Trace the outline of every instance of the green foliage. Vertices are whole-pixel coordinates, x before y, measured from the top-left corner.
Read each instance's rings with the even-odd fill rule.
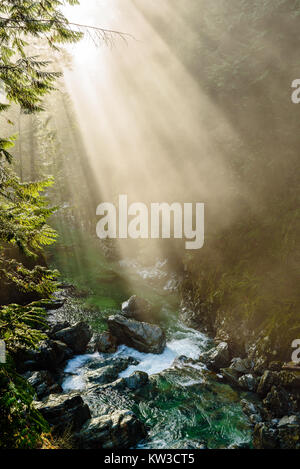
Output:
[[[27,0],[2,0],[0,4],[0,83],[1,91],[5,96],[5,102],[0,104],[0,112],[4,113],[12,102],[20,105],[22,113],[35,113],[43,110],[42,99],[54,89],[54,82],[61,74],[49,69],[50,62],[28,53],[28,46],[35,40],[44,41],[53,49],[57,50],[59,44],[77,41],[81,38],[82,34],[71,29],[60,8],[64,3],[77,4],[77,0],[43,0],[34,2]],[[26,292],[34,292],[41,297],[48,297],[55,291],[57,272],[38,265],[30,268],[9,254],[15,249],[36,262],[44,246],[48,246],[55,241],[56,233],[47,223],[48,218],[54,213],[56,207],[50,207],[45,197],[40,194],[53,183],[50,179],[42,182],[22,182],[11,169],[12,156],[9,150],[13,147],[15,136],[0,136],[0,285],[5,289],[9,283]],[[8,362],[0,366],[0,448],[31,448],[37,446],[42,432],[48,431],[48,426],[32,405],[33,391],[26,381],[17,374],[9,354]],[[25,306],[10,304],[0,308],[0,338],[5,341],[8,352],[14,350],[15,347],[35,348],[44,336],[42,332],[44,310],[33,304]]]
[[[23,112],[31,113],[42,110],[42,98],[53,89],[53,84],[60,74],[48,70],[49,62],[27,54],[28,39],[36,38],[46,40],[51,47],[56,47],[57,43],[78,41],[82,35],[71,30],[66,19],[58,9],[64,2],[54,0],[37,2],[4,0],[0,5],[0,82],[6,96],[8,103],[13,101],[20,105]],[[36,256],[38,251],[44,246],[52,244],[56,237],[55,231],[47,225],[46,221],[56,209],[49,207],[45,198],[40,194],[51,184],[51,180],[40,182],[30,183],[21,183],[15,174],[6,165],[13,160],[9,150],[14,144],[15,136],[9,137],[0,137],[0,257],[1,278],[6,278],[14,282],[23,290],[47,294],[51,293],[55,287],[55,283],[51,286],[51,282],[57,273],[52,274],[47,269],[37,268],[31,271],[13,260],[7,260],[4,250],[6,244],[17,246],[26,256]],[[0,111],[5,111],[9,104],[3,104]],[[77,2],[69,1],[70,5]]]
[[[7,306],[3,306],[0,310],[0,339],[5,341],[7,352],[12,351],[17,347],[23,347],[32,349],[37,347],[38,343],[45,338],[45,334],[39,330],[45,326],[44,315],[45,317],[45,310],[32,304],[26,306],[22,306],[15,304],[11,304]]]
[[[8,363],[0,365],[0,406],[1,410],[0,425],[0,449],[28,449],[36,447],[40,440],[40,435],[45,432],[49,432],[49,426],[38,411],[34,407],[32,403],[34,394],[33,390],[26,380],[16,373],[14,366],[10,358],[8,358]]]
[[[16,1],[5,0],[0,3],[0,82],[4,90],[7,100],[15,102],[21,106],[23,112],[32,113],[43,110],[42,101],[43,97],[54,89],[54,83],[61,74],[54,71],[49,71],[49,61],[41,60],[36,56],[28,56],[26,48],[34,38],[47,41],[50,47],[57,49],[56,44],[79,41],[83,34],[71,30],[67,20],[58,9],[65,3],[74,4],[79,3],[73,0],[65,2],[53,0],[49,1]],[[8,104],[1,104],[0,112],[8,109]],[[7,160],[11,158],[9,154],[3,153]],[[2,138],[0,144],[0,156],[2,147]]]
[[[39,194],[52,183],[50,180],[41,182],[29,183],[20,183],[19,179],[12,174],[0,187],[0,193],[3,197],[0,209],[0,241],[16,245],[27,255],[34,256],[36,251],[42,247],[54,243],[57,233],[46,224],[47,219],[54,213],[55,208],[49,208],[47,200]]]
[[[7,280],[14,283],[17,287],[23,291],[29,291],[36,292],[42,296],[49,296],[55,289],[56,285],[54,281],[58,274],[55,270],[52,272],[44,267],[36,266],[32,269],[27,268],[16,260],[7,258],[6,251],[6,247],[10,245],[16,247],[24,254],[33,258],[37,258],[37,253],[45,246],[52,244],[56,238],[56,232],[46,222],[49,217],[54,213],[56,207],[50,208],[46,199],[40,193],[51,184],[51,180],[41,182],[29,183],[21,183],[11,170],[6,171],[6,177],[0,186],[0,280],[2,284]]]
[[[47,423],[33,405],[34,391],[27,381],[16,372],[15,367],[10,355],[18,346],[27,349],[34,349],[45,336],[41,330],[45,325],[44,319],[45,311],[41,308],[33,304],[22,306],[15,304],[11,304],[0,309],[0,339],[5,341],[6,347],[6,364],[0,364],[0,406],[1,410],[0,423],[0,449],[27,449],[36,447],[40,440],[41,433],[49,432],[49,427]]]
[[[11,136],[8,138],[0,138],[0,155],[3,157],[10,163],[12,162],[12,158],[11,154],[7,151],[8,149],[13,147],[14,145],[15,136]],[[6,108],[2,109],[5,110],[6,110]],[[0,111],[1,113],[1,109],[0,107]]]

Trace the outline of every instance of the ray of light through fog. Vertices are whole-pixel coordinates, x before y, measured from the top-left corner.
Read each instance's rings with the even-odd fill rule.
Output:
[[[230,222],[235,210],[234,188],[220,148],[226,153],[226,139],[238,138],[225,118],[206,94],[147,19],[147,13],[166,16],[172,21],[179,21],[184,33],[193,37],[194,32],[185,23],[183,12],[173,8],[171,0],[160,2],[149,0],[126,1],[122,0],[86,0],[79,6],[66,8],[65,12],[70,21],[124,31],[135,37],[126,43],[117,37],[113,47],[95,47],[91,39],[86,38],[81,43],[67,47],[73,58],[73,69],[64,69],[64,76],[66,87],[72,99],[90,163],[104,201],[116,201],[119,194],[128,194],[129,202],[204,202],[212,213],[218,213],[217,219],[221,226]]]

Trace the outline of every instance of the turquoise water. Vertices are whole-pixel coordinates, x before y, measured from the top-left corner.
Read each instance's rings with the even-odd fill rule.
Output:
[[[115,356],[132,356],[138,361],[138,365],[132,365],[119,376],[128,376],[137,369],[145,371],[150,375],[150,384],[143,387],[139,394],[124,400],[122,405],[133,410],[140,419],[148,426],[148,438],[138,446],[148,448],[180,448],[197,447],[201,444],[209,448],[226,448],[232,445],[250,445],[251,437],[251,427],[247,418],[242,411],[240,403],[242,395],[220,381],[220,377],[209,371],[197,361],[199,354],[213,345],[211,340],[201,332],[185,327],[178,319],[179,301],[175,281],[167,271],[167,265],[163,260],[154,261],[153,265],[143,266],[131,259],[120,262],[107,260],[91,243],[87,251],[77,258],[59,254],[55,263],[62,273],[64,279],[76,284],[80,288],[88,290],[89,294],[85,301],[86,305],[97,310],[97,320],[92,322],[94,329],[102,330],[104,322],[104,317],[120,308],[120,304],[132,294],[137,294],[148,299],[156,310],[160,312],[161,322],[167,334],[167,346],[162,355],[143,354],[125,346],[120,346]],[[70,391],[74,389],[85,390],[85,375],[90,361],[105,360],[100,356],[74,358],[69,366],[73,373],[65,382],[65,390]],[[103,395],[104,403],[112,406],[111,397]],[[174,360],[181,356],[185,356],[192,360],[180,360],[174,365]]]
[[[242,411],[240,403],[242,396],[228,385],[221,382],[216,374],[207,370],[197,359],[201,352],[212,346],[211,342],[205,335],[184,326],[176,320],[167,332],[167,346],[161,355],[146,354],[122,345],[112,357],[134,357],[139,363],[130,366],[118,375],[119,377],[128,376],[136,370],[147,371],[151,382],[134,395],[120,397],[111,392],[97,394],[96,398],[88,397],[88,404],[94,406],[94,417],[102,405],[109,406],[110,410],[121,408],[131,409],[146,424],[148,431],[148,438],[139,444],[138,448],[196,448],[201,444],[208,448],[227,448],[231,446],[250,445],[251,437],[251,428],[247,418]],[[99,362],[104,363],[109,357],[99,354],[79,356],[69,361],[66,371],[70,373],[63,383],[65,392],[76,390],[83,391],[88,388],[88,374],[91,369],[96,369]],[[180,358],[184,355],[189,358]]]

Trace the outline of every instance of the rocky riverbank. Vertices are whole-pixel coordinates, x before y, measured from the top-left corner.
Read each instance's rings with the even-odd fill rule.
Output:
[[[75,448],[120,448],[135,447],[147,440],[147,433],[151,430],[153,440],[154,429],[149,428],[145,418],[141,418],[146,404],[151,415],[151,406],[161,397],[169,402],[184,398],[183,409],[192,398],[196,408],[207,394],[208,401],[204,403],[213,418],[220,419],[220,407],[215,418],[210,408],[220,397],[228,404],[232,401],[234,407],[241,404],[253,431],[253,447],[258,448],[298,448],[300,431],[299,408],[300,374],[282,369],[282,363],[272,361],[267,369],[263,369],[254,349],[238,356],[230,340],[221,340],[222,333],[221,328],[216,335],[215,343],[205,347],[200,354],[189,355],[188,350],[183,347],[181,355],[174,359],[166,346],[166,334],[155,322],[157,318],[151,314],[151,304],[134,296],[124,303],[120,310],[106,319],[107,331],[95,334],[85,321],[64,320],[64,295],[68,296],[68,291],[63,291],[53,305],[55,310],[49,310],[49,326],[46,339],[37,351],[25,352],[19,350],[15,358],[20,370],[36,391],[36,406],[50,424],[54,435],[62,435],[67,431],[72,432],[72,443]],[[165,366],[156,365],[159,374],[139,370],[139,362],[143,356],[151,357],[151,367],[169,355]],[[205,448],[207,443],[201,439],[185,439],[183,443],[173,443],[178,448]],[[225,447],[236,448],[250,447],[246,440],[237,438],[238,443],[232,443]],[[194,316],[189,316],[183,308],[184,321],[190,323]],[[128,356],[119,352],[123,346],[132,351]],[[185,395],[185,389],[189,389],[191,394]],[[179,409],[177,417],[185,413]],[[232,419],[232,425],[241,426]],[[183,391],[179,393],[177,383]],[[148,316],[151,322],[144,322]],[[211,447],[218,447],[213,441]],[[201,406],[200,415],[205,410]]]
[[[211,315],[206,311],[197,313],[189,306],[182,305],[181,314],[182,320],[192,327],[203,329],[204,328],[212,335],[217,346],[199,358],[209,368],[221,374],[223,379],[236,389],[240,389],[248,392],[255,397],[256,403],[250,403],[246,400],[242,401],[244,411],[251,421],[253,428],[253,446],[257,449],[300,449],[300,371],[293,371],[285,369],[285,363],[281,360],[275,360],[278,351],[272,349],[270,337],[262,332],[258,338],[243,324],[234,327],[229,325],[226,317],[219,314],[215,321],[211,323]]]
[[[107,319],[108,331],[94,334],[90,326],[84,320],[71,325],[68,321],[53,321],[54,311],[49,310],[49,329],[45,331],[47,337],[41,344],[38,350],[32,351],[18,350],[15,357],[19,370],[36,391],[35,406],[49,423],[53,435],[62,435],[67,431],[72,431],[74,448],[125,448],[134,446],[147,435],[145,426],[130,409],[126,408],[126,402],[148,382],[148,374],[137,370],[127,378],[118,378],[120,372],[137,363],[134,359],[115,358],[111,356],[120,344],[125,344],[145,353],[158,354],[162,352],[166,343],[165,334],[159,326],[133,319],[135,315],[139,315],[141,306],[147,304],[142,302],[137,306],[138,302],[132,296],[130,304],[124,304],[123,313],[112,315]],[[89,371],[87,375],[87,384],[81,392],[68,392],[67,379],[75,377],[66,371],[66,363],[81,354],[89,364]],[[56,311],[63,307],[63,302],[53,302]],[[106,404],[102,403],[104,397],[108,397]]]

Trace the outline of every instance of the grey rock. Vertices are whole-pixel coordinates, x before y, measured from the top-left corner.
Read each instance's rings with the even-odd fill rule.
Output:
[[[177,357],[173,360],[172,367],[180,368],[184,368],[187,366],[195,364],[199,364],[197,361],[184,355],[181,355]]]
[[[127,384],[125,378],[120,378],[108,384],[102,386],[103,391],[104,390],[109,389],[116,391],[123,391],[127,388]]]
[[[253,362],[249,359],[233,358],[230,365],[230,368],[240,373],[245,374],[249,373],[252,370],[253,366]]]
[[[249,417],[250,420],[253,425],[257,425],[255,424],[262,422],[262,419],[260,415],[258,414],[251,414]]]
[[[89,344],[88,347],[89,352],[97,352],[95,351],[102,353],[115,353],[117,349],[117,341],[110,333],[106,331],[101,334],[95,334]]]
[[[79,394],[63,394],[61,395],[51,394],[48,398],[40,402],[35,402],[35,406],[49,423],[53,428],[53,432],[56,433],[62,434],[65,430],[70,429],[78,431],[82,426],[91,416],[89,408],[84,402],[82,398]]]
[[[278,423],[278,426],[279,428],[287,425],[300,425],[300,415],[289,415],[291,416],[286,416],[282,417]],[[299,433],[299,437],[300,439],[300,435]]]
[[[38,350],[34,350],[29,352],[28,360],[24,364],[25,368],[33,370],[55,370],[67,359],[71,358],[72,353],[65,343],[57,340],[52,340],[48,339],[40,343]]]
[[[128,388],[132,390],[136,390],[148,383],[148,374],[142,371],[136,371],[128,377],[125,378],[125,381]]]
[[[116,315],[108,317],[108,326],[111,333],[117,340],[119,344],[123,344],[135,348],[139,351],[149,353],[160,354],[164,350],[166,343],[165,334],[159,326],[137,321],[132,319],[128,319],[121,315]]]
[[[300,429],[299,418],[295,416],[291,416],[289,417],[284,417],[280,421],[278,425],[278,437],[279,441],[280,449],[300,449]]]
[[[104,367],[108,366],[112,366],[114,367],[120,372],[126,369],[128,366],[133,365],[137,365],[138,361],[132,357],[121,357],[115,356],[111,357],[105,357],[102,362],[97,359],[93,361],[92,359],[87,365],[88,370],[98,370]]]
[[[89,325],[83,321],[77,323],[73,326],[68,327],[59,331],[54,334],[54,338],[68,345],[69,349],[70,347],[74,353],[80,354],[85,352],[88,343],[92,337],[92,333],[91,329]]]
[[[136,391],[140,389],[149,382],[149,378],[147,373],[140,371],[135,371],[133,374],[128,377],[122,378],[120,378],[110,383],[105,385],[101,388],[106,389],[112,389],[116,391],[123,391],[125,390]]]
[[[204,362],[207,366],[215,370],[219,370],[221,368],[225,368],[229,365],[230,361],[230,356],[228,344],[227,342],[220,342],[217,346],[205,353],[200,356],[200,360]]]
[[[129,299],[122,303],[121,310],[123,315],[128,318],[133,319],[144,322],[153,322],[154,316],[150,303],[144,299],[133,295]]]
[[[135,445],[146,436],[146,431],[144,426],[130,410],[121,410],[89,420],[76,436],[76,441],[78,442],[78,446],[83,449],[124,449]]]
[[[254,414],[259,415],[260,415],[261,409],[259,405],[255,405],[254,403],[249,401],[245,399],[242,399],[241,403],[242,407],[244,413],[249,416]]]
[[[150,323],[155,324],[159,323],[160,318],[159,314],[152,306],[148,301],[133,294],[129,299],[122,303],[121,308],[122,315],[128,318],[137,320],[138,321]]]
[[[279,421],[279,419],[277,418],[275,418],[271,420],[271,422],[274,426],[277,425],[278,425]]]
[[[122,358],[124,357],[113,357],[106,359],[102,362],[91,362],[87,367],[86,377],[90,385],[96,385],[94,384],[103,385],[113,383],[118,377],[119,373],[123,371],[131,365],[136,365],[138,362],[134,358],[130,357]],[[128,386],[124,380],[124,386]]]
[[[238,380],[240,387],[246,391],[255,392],[257,387],[257,382],[255,378],[252,374],[248,374],[241,376]]]
[[[86,377],[90,383],[95,384],[105,384],[110,383],[117,379],[119,372],[119,371],[115,366],[111,365],[107,366],[105,366],[97,370],[91,371],[89,371],[86,375]]]
[[[39,371],[27,372],[24,376],[28,381],[30,385],[34,388],[37,398],[41,399],[45,397],[51,393],[51,389],[55,389],[55,384],[56,386],[57,392],[60,392],[61,388],[55,381],[53,375],[47,370],[43,370]]]
[[[228,368],[221,368],[221,372],[224,377],[225,380],[230,384],[235,387],[239,387],[240,386],[239,379],[239,373],[236,371],[232,369]]]

